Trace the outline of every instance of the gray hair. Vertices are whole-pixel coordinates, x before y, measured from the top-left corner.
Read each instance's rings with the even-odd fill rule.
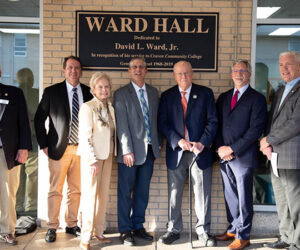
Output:
[[[143,61],[145,67],[147,70],[147,65],[144,57],[134,57],[130,60],[129,65],[129,67],[130,69],[134,60],[139,60]]]
[[[246,65],[247,69],[247,70],[250,74],[252,71],[251,65],[248,60],[242,59],[234,61],[231,67],[231,70],[233,70],[234,66],[237,64],[242,63]]]
[[[101,72],[97,72],[93,74],[90,80],[90,91],[93,95],[93,93],[95,86],[100,79],[105,79],[109,82],[110,88],[111,86],[111,78],[106,74]]]
[[[283,57],[284,56],[294,56],[297,62],[300,62],[300,55],[297,51],[293,50],[289,51],[287,51],[280,53],[279,58]]]

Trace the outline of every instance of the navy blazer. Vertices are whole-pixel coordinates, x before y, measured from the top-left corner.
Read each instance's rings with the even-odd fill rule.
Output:
[[[216,148],[226,145],[231,147],[234,152],[235,158],[229,163],[242,167],[256,167],[258,158],[257,156],[258,152],[258,140],[261,136],[265,128],[267,113],[267,107],[265,97],[261,94],[249,86],[247,89],[238,101],[232,111],[230,109],[234,88],[220,95],[217,101],[217,107],[219,123],[217,136],[216,137]]]
[[[71,118],[67,89],[65,80],[62,82],[49,87],[45,88],[42,98],[36,112],[34,120],[36,134],[38,143],[41,149],[48,147],[48,154],[51,159],[58,160],[62,157],[68,144],[69,138],[69,130]],[[83,102],[91,100],[93,96],[90,92],[90,88],[84,84],[80,84],[82,90],[83,98]],[[45,126],[45,121],[49,116],[49,130],[47,133]]]
[[[197,162],[198,168],[205,169],[212,165],[212,154],[211,145],[217,132],[217,116],[213,93],[211,89],[200,85],[192,84],[192,86],[189,98],[186,116],[186,125],[189,135],[190,142],[200,142],[206,147],[199,155]],[[178,145],[178,141],[184,137],[184,129],[183,110],[181,100],[181,94],[177,85],[162,93],[159,110],[159,128],[161,132],[166,138],[167,142],[166,149],[166,164],[169,169],[174,169],[177,167],[178,153],[181,149]]]
[[[11,86],[4,85],[0,83],[0,99],[7,101],[7,104],[1,103],[0,106],[0,135],[7,164],[8,169],[11,169],[15,166],[21,164],[15,160],[18,149],[24,149],[31,150],[32,146],[30,126],[28,113],[25,99],[22,90],[18,88]]]

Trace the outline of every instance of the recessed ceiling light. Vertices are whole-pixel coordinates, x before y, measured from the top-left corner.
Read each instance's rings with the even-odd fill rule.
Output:
[[[16,33],[31,34],[39,34],[40,32],[40,30],[36,29],[10,29],[2,28],[1,27],[0,32],[7,33]]]
[[[279,28],[269,34],[269,36],[288,36],[293,34],[299,31],[300,31],[300,28]]]
[[[281,8],[282,7],[258,7],[257,10],[257,18],[262,19],[268,18],[270,16]]]
[[[17,2],[21,0],[19,0],[7,0],[11,2]]]

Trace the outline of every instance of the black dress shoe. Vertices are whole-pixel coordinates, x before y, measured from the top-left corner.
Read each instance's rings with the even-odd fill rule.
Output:
[[[266,247],[276,249],[281,249],[288,248],[289,246],[289,244],[285,242],[280,239],[278,241],[270,243],[264,243],[263,246]]]
[[[143,228],[141,228],[133,231],[133,235],[140,238],[151,241],[153,240],[153,236],[146,232],[147,231]]]
[[[198,234],[198,239],[200,243],[201,246],[204,247],[212,247],[216,246],[216,242],[214,238],[212,236],[205,232],[206,233],[203,233],[199,235]]]
[[[48,229],[48,230],[45,237],[45,241],[51,243],[51,242],[55,242],[56,240],[56,229],[51,229],[52,228]]]
[[[180,238],[180,234],[178,233],[171,232],[167,231],[166,233],[159,238],[159,242],[163,243],[168,245],[173,243],[174,241],[179,239]]]
[[[73,227],[66,227],[65,230],[66,233],[71,234],[77,237],[80,236],[81,233],[81,229],[77,226]]]
[[[129,231],[125,231],[127,232],[121,233],[120,238],[123,244],[124,245],[129,246],[133,246],[135,245],[135,241],[133,237],[131,232]]]

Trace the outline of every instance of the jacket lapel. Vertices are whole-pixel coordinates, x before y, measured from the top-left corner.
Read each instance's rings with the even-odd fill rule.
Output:
[[[148,105],[149,113],[150,123],[151,125],[153,110],[153,96],[151,88],[149,88],[148,84],[145,84],[146,89],[147,93],[148,101]]]
[[[186,121],[191,113],[193,107],[196,101],[197,97],[198,97],[196,92],[195,91],[194,85],[192,84],[191,92],[190,93],[188,103],[186,117]]]
[[[68,119],[69,121],[71,120],[70,111],[70,107],[69,102],[67,89],[66,84],[66,82],[64,81],[61,86],[61,92],[60,90],[61,98],[60,96],[59,100],[62,100],[63,104],[64,108],[65,106],[65,111]]]
[[[0,121],[1,121],[6,108],[7,104],[3,103],[0,103]],[[5,91],[2,84],[0,84],[0,99],[3,99],[4,95],[3,92],[5,92]],[[7,97],[4,98],[4,99],[9,101]]]
[[[144,119],[142,111],[138,97],[136,92],[133,86],[132,87],[132,83],[129,83],[128,88],[129,93],[134,104],[134,108],[135,107],[140,118],[140,119],[144,120]]]

